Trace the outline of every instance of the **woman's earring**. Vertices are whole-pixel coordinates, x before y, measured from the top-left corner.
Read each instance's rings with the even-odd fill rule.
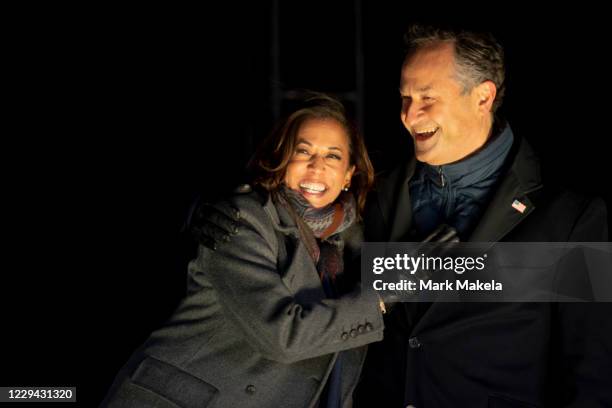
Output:
[[[343,191],[347,192],[349,189],[350,185],[346,185],[343,189]]]

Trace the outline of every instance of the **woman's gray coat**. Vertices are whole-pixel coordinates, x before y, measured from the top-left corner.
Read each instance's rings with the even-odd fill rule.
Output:
[[[187,295],[166,325],[154,332],[120,372],[102,405],[114,407],[222,407],[243,408],[314,407],[340,350],[351,350],[343,354],[343,398],[345,408],[352,405],[351,394],[358,380],[366,349],[363,345],[383,339],[383,321],[376,296],[356,289],[338,299],[326,299],[316,268],[304,245],[299,238],[297,227],[284,208],[275,206],[269,196],[256,192],[234,196],[231,204],[240,210],[242,225],[230,243],[219,244],[215,252],[201,245],[198,257],[189,264]],[[345,243],[345,258],[357,259],[362,229],[356,225],[343,232]],[[360,274],[358,269],[346,267],[344,273]]]

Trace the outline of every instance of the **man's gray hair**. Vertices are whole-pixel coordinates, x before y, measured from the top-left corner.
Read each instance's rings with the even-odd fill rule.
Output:
[[[491,33],[484,33],[438,27],[429,25],[414,24],[409,27],[404,37],[404,42],[407,47],[406,56],[422,47],[442,42],[450,42],[454,44],[457,74],[457,78],[464,87],[464,92],[469,92],[475,86],[489,80],[493,82],[498,90],[492,108],[492,114],[502,105],[505,89],[504,50]]]

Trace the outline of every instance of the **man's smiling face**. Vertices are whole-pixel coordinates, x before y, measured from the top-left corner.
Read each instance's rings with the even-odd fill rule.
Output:
[[[484,111],[480,98],[483,88],[477,86],[468,91],[458,79],[455,61],[453,42],[444,42],[422,47],[407,56],[402,67],[400,86],[402,101],[401,120],[414,139],[416,159],[433,165],[440,165],[458,161],[478,149],[486,142],[491,124],[490,113]]]

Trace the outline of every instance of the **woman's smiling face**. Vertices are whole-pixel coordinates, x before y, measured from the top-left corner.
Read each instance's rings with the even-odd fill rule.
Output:
[[[296,136],[296,144],[293,155],[287,167],[284,181],[286,186],[301,193],[314,208],[321,208],[335,201],[344,187],[349,186],[355,167],[350,165],[350,151],[348,135],[342,125],[333,119],[319,119],[313,118],[305,121],[300,127]]]

